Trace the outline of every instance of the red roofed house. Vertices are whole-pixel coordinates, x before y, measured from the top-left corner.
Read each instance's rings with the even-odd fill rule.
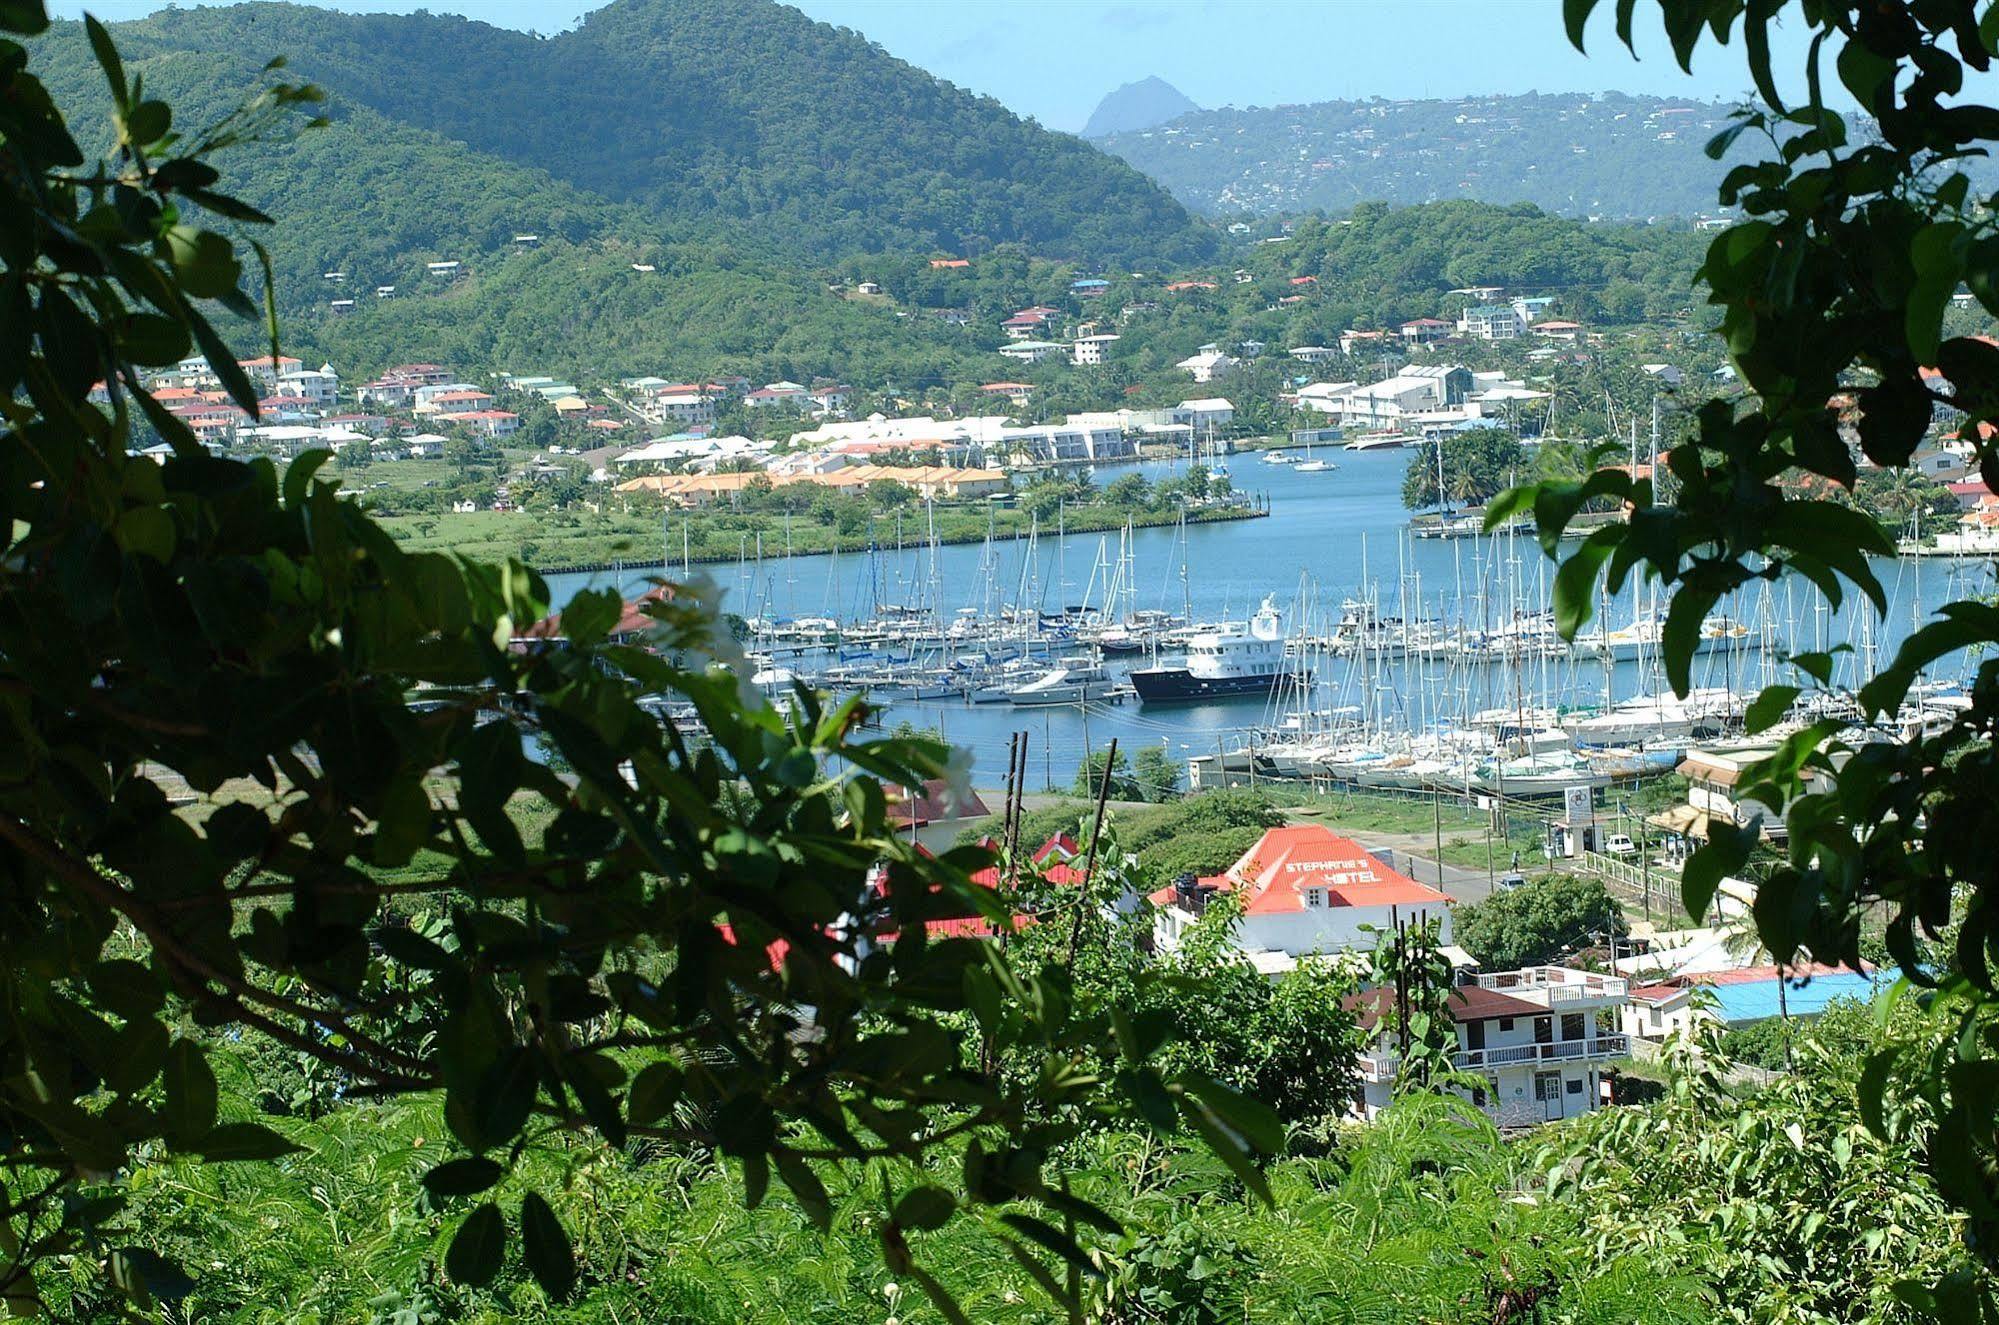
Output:
[[[1243,914],[1234,939],[1262,967],[1281,971],[1301,956],[1373,949],[1376,940],[1361,927],[1391,928],[1395,922],[1438,921],[1443,942],[1450,940],[1450,898],[1401,874],[1355,842],[1317,824],[1272,828],[1222,875],[1199,879],[1186,876],[1152,896],[1159,909],[1155,936],[1161,948],[1174,947],[1216,893],[1231,892],[1239,895]]]
[[[1400,323],[1399,331],[1404,343],[1414,345],[1424,345],[1449,338],[1455,329],[1452,323],[1440,319],[1424,317]]]
[[[1467,1091],[1471,1101],[1501,1126],[1531,1126],[1588,1113],[1603,1103],[1602,1064],[1628,1054],[1629,1036],[1616,1029],[1631,991],[1627,980],[1556,965],[1478,975],[1452,989],[1444,1013],[1453,1022],[1458,1044],[1452,1063],[1460,1071],[1484,1078],[1484,1085]],[[1349,1001],[1372,1040],[1359,1058],[1363,1086],[1360,1112],[1370,1119],[1389,1103],[1401,1058],[1392,989],[1376,987]]]
[[[1031,395],[1034,389],[1032,384],[1012,382],[1000,382],[982,385],[979,390],[989,394],[1006,396],[1010,400],[1017,404],[1025,403]]]

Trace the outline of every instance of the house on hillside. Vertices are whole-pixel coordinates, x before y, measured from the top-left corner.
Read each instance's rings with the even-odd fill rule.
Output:
[[[982,385],[979,389],[989,395],[1002,396],[1016,404],[1024,404],[1030,397],[1034,389],[1032,384],[1013,382],[996,382]]]
[[[1290,357],[1308,364],[1323,363],[1340,356],[1343,352],[1333,347],[1307,345],[1293,348],[1288,351]]]
[[[1472,1103],[1501,1127],[1535,1126],[1591,1112],[1605,1102],[1601,1067],[1628,1054],[1629,1039],[1618,1027],[1631,989],[1626,979],[1557,966],[1543,966],[1467,977],[1452,989],[1443,1007],[1457,1041],[1452,1066],[1485,1082],[1465,1092]],[[1375,988],[1356,996],[1350,1003],[1371,1040],[1359,1059],[1363,1086],[1360,1113],[1371,1119],[1389,1104],[1402,1059],[1393,989]]]
[[[1175,947],[1215,897],[1226,892],[1237,897],[1242,916],[1231,938],[1261,970],[1275,974],[1291,969],[1300,957],[1374,950],[1374,930],[1392,929],[1397,923],[1437,922],[1443,942],[1450,940],[1450,898],[1403,875],[1383,859],[1319,823],[1272,828],[1222,874],[1201,879],[1187,874],[1152,896],[1157,909],[1155,940],[1163,950]]]
[[[512,412],[493,409],[479,409],[468,411],[438,414],[437,418],[441,421],[457,424],[489,437],[499,437],[509,435],[517,431],[520,425],[519,416]]]
[[[1383,349],[1389,344],[1391,337],[1389,332],[1377,330],[1358,330],[1350,329],[1340,333],[1340,352],[1350,357]]]
[[[1441,319],[1425,317],[1402,322],[1398,330],[1404,344],[1411,346],[1424,346],[1449,338],[1455,329],[1451,323]]]
[[[1214,346],[1206,346],[1198,353],[1179,362],[1176,367],[1189,373],[1197,384],[1204,384],[1224,378],[1236,367],[1237,361]]]
[[[1077,366],[1094,366],[1104,363],[1106,348],[1121,338],[1116,334],[1091,334],[1077,337],[1070,349],[1072,363]]]
[[[1062,354],[1066,347],[1060,343],[1029,339],[1024,339],[1009,343],[998,350],[999,354],[1020,363],[1031,365]]]

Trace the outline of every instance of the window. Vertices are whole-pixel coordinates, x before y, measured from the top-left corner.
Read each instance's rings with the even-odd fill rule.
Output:
[[[1561,1019],[1561,1037],[1565,1042],[1584,1039],[1585,1024],[1584,1015],[1580,1013],[1564,1013]]]
[[[1566,1092],[1571,1095],[1578,1095],[1582,1093],[1584,1083],[1580,1078],[1568,1080],[1565,1085]]]
[[[1500,1031],[1511,1031],[1514,1027],[1514,1018],[1499,1018],[1498,1026]]]
[[[1308,888],[1306,892],[1306,907],[1311,908],[1321,908],[1324,904],[1324,891],[1319,888]]]

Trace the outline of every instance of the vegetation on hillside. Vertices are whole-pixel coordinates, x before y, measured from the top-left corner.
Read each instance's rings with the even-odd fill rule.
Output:
[[[647,213],[740,230],[749,248],[813,259],[884,250],[978,254],[1010,242],[1047,256],[1124,264],[1203,257],[1215,243],[1164,191],[1134,170],[1069,136],[1053,133],[888,55],[856,32],[819,23],[771,0],[614,0],[569,32],[544,37],[443,14],[357,14],[274,2],[168,11],[113,29],[132,56],[224,51],[259,60],[282,52],[296,72],[327,88],[332,115],[359,108],[469,147],[476,156],[540,170],[591,197],[631,204]]]
[[[1704,158],[1701,148],[1726,118],[1729,108],[1713,102],[1609,93],[1548,93],[1363,101],[1339,100],[1281,107],[1191,111],[1163,124],[1099,137],[1102,146],[1159,180],[1187,205],[1213,215],[1337,212],[1374,199],[1400,205],[1463,198],[1498,204],[1530,203],[1563,215],[1617,219],[1689,218],[1716,210],[1715,191],[1725,168]]]

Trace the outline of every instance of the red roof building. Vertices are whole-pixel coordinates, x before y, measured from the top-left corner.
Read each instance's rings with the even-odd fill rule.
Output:
[[[1450,900],[1446,895],[1403,874],[1359,844],[1317,823],[1273,828],[1222,874],[1200,879],[1184,878],[1152,895],[1160,910],[1158,938],[1163,947],[1172,947],[1216,895],[1236,896],[1242,913],[1235,940],[1250,953],[1280,953],[1290,957],[1372,949],[1376,940],[1365,928],[1387,929],[1399,922],[1439,921],[1443,941],[1450,938]]]

